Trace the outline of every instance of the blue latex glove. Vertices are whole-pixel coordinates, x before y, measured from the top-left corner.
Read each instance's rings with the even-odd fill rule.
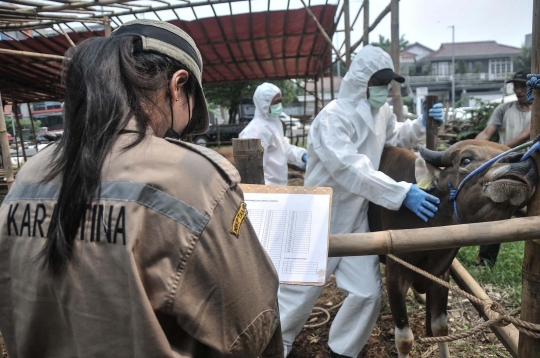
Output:
[[[429,111],[429,115],[439,122],[439,125],[442,125],[444,122],[444,114],[443,107],[441,103],[436,103]],[[423,113],[422,122],[424,126],[425,128],[427,124],[426,122],[425,109],[425,104],[423,107]]]
[[[440,200],[436,197],[427,193],[422,190],[418,188],[416,184],[413,184],[410,189],[405,198],[403,205],[415,213],[419,217],[424,221],[427,222],[429,218],[433,218],[438,209],[436,205],[440,204]]]
[[[304,154],[302,157],[302,161],[305,163],[307,163],[307,154]]]

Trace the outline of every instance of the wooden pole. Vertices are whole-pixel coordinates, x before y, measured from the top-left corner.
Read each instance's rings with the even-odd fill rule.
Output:
[[[540,237],[540,217],[526,217],[490,222],[405,230],[394,230],[377,232],[344,234],[330,234],[329,256],[333,257],[388,254],[442,249],[489,244],[530,240]]]
[[[34,143],[36,152],[37,154],[38,148],[37,138],[36,135],[35,128],[32,111],[29,103],[27,103],[27,106],[30,118],[31,123],[31,127],[33,135]]]
[[[315,100],[315,104],[314,102],[315,107],[314,112],[314,117],[318,114],[319,110],[319,106],[318,89],[318,78],[315,78],[314,82]]]
[[[540,244],[539,235],[536,240],[526,242],[525,244],[523,265],[522,270],[522,284],[521,319],[533,323],[540,324]],[[536,74],[540,73],[540,0],[534,0],[533,5],[532,54],[531,71]],[[526,358],[538,357],[540,350],[540,339],[535,339],[520,333],[519,338],[519,358]],[[536,89],[533,92],[534,99],[531,110],[531,139],[534,139],[540,132],[540,90]],[[540,215],[540,194],[537,190],[528,206],[528,216],[536,216]],[[538,168],[540,165],[540,155],[536,153],[532,155]]]
[[[346,63],[339,52],[334,46],[331,39],[330,38],[318,20],[304,0],[300,0],[305,8],[308,14],[316,24],[318,29],[328,43],[334,51],[336,55],[341,62],[346,65]]]
[[[425,114],[426,118],[426,148],[432,150],[437,150],[438,146],[438,121],[434,120],[431,116],[428,115],[429,111],[433,106],[433,105],[437,103],[438,97],[434,95],[427,95],[425,102],[426,110]]]
[[[384,18],[391,10],[391,4],[389,4],[379,15],[369,27],[368,29],[368,33],[374,30],[376,27]],[[361,44],[362,44],[364,37],[366,34],[364,31],[364,33],[360,39],[355,43],[351,46],[351,51],[354,52],[357,47]],[[368,43],[363,43],[366,44]]]
[[[350,28],[350,17],[349,0],[344,0],[343,8],[344,12],[345,32],[345,41],[346,51],[345,55],[346,57],[346,61],[345,65],[347,71],[348,70],[350,66],[351,62],[351,52],[350,33],[351,29]]]
[[[334,91],[334,83],[333,64],[331,64],[330,67],[330,86],[331,98],[332,102],[335,98]]]
[[[7,135],[7,129],[5,121],[4,113],[4,109],[2,103],[1,92],[0,95],[0,145],[2,153],[3,166],[5,171],[5,178],[7,183],[8,191],[11,187],[14,180],[13,171],[11,160],[10,151],[9,141]]]
[[[235,162],[235,165],[241,177],[241,182],[247,184],[264,184],[263,155],[264,150],[262,148],[260,139],[239,139],[235,138],[232,140],[233,146],[233,154]]]
[[[11,55],[19,56],[32,57],[47,59],[63,61],[65,57],[64,56],[45,54],[31,52],[25,51],[12,50],[4,49],[0,49],[0,54]]]
[[[24,146],[24,142],[22,130],[18,116],[17,104],[14,100],[12,103],[12,110],[14,114],[18,132],[19,132],[19,137],[21,142],[21,146],[23,155],[24,162],[26,163],[27,159],[25,150]],[[17,151],[18,153],[18,148]]]
[[[450,268],[451,275],[460,288],[482,300],[489,300],[490,298],[481,287],[461,264],[457,259],[454,259]],[[513,357],[517,357],[518,351],[518,347],[519,331],[512,324],[505,327],[492,326],[491,329],[512,356]],[[477,310],[484,320],[490,319],[486,315],[483,307],[472,302],[471,303]],[[498,314],[494,312],[494,315],[498,316]]]
[[[400,48],[399,25],[399,0],[391,0],[391,56],[393,61],[394,69],[395,73],[400,73]],[[398,121],[403,121],[403,103],[401,95],[401,85],[396,81],[392,81],[393,103],[393,111],[396,116]]]
[[[364,0],[363,5],[364,10],[364,14],[363,18],[364,22],[363,31],[364,31],[362,39],[362,41],[365,45],[369,44],[369,0]]]
[[[325,98],[324,100],[325,95],[324,90],[324,72],[321,67],[320,73],[321,87],[321,108],[324,108],[325,104]]]
[[[104,22],[104,33],[106,37],[110,36],[111,32],[112,32],[111,29],[110,18],[108,16],[104,16],[103,20]]]
[[[305,128],[307,121],[308,120],[306,111],[307,109],[307,90],[304,90],[304,104],[303,109],[304,115],[303,134],[303,145],[306,145],[307,142],[306,137]],[[306,78],[304,82],[304,88],[306,88],[308,79]]]

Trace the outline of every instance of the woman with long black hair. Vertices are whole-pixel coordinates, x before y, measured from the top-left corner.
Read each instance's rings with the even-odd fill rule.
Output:
[[[0,328],[11,357],[256,357],[262,354],[279,324],[277,309],[277,275],[249,223],[243,223],[246,214],[237,172],[225,159],[211,151],[177,140],[189,134],[204,132],[208,126],[208,113],[202,89],[202,60],[194,41],[176,26],[159,21],[137,20],[119,27],[110,37],[87,39],[68,51],[63,67],[63,79],[66,90],[64,109],[64,134],[60,141],[40,152],[24,165],[0,209]]]

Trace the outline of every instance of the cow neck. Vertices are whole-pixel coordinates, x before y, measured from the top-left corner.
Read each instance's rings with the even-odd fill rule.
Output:
[[[432,195],[440,199],[438,210],[433,219],[428,221],[432,223],[432,226],[444,226],[451,225],[448,219],[452,220],[452,224],[458,224],[453,222],[453,211],[454,213],[453,203],[449,199],[450,195],[448,191],[444,191],[440,189],[436,186],[432,186],[427,192]]]

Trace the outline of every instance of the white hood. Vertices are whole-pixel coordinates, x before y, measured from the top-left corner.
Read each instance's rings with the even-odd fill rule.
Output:
[[[253,97],[253,101],[256,107],[254,117],[256,118],[258,117],[267,119],[270,118],[269,108],[271,103],[273,99],[277,94],[281,94],[280,89],[276,86],[270,83],[266,82],[257,87]]]
[[[367,99],[366,96],[367,85],[372,75],[382,69],[389,69],[394,70],[393,64],[390,55],[380,48],[370,45],[366,45],[356,54],[352,62],[349,70],[346,74],[342,82],[338,96],[339,101],[343,99],[355,103],[359,103],[361,99]]]

